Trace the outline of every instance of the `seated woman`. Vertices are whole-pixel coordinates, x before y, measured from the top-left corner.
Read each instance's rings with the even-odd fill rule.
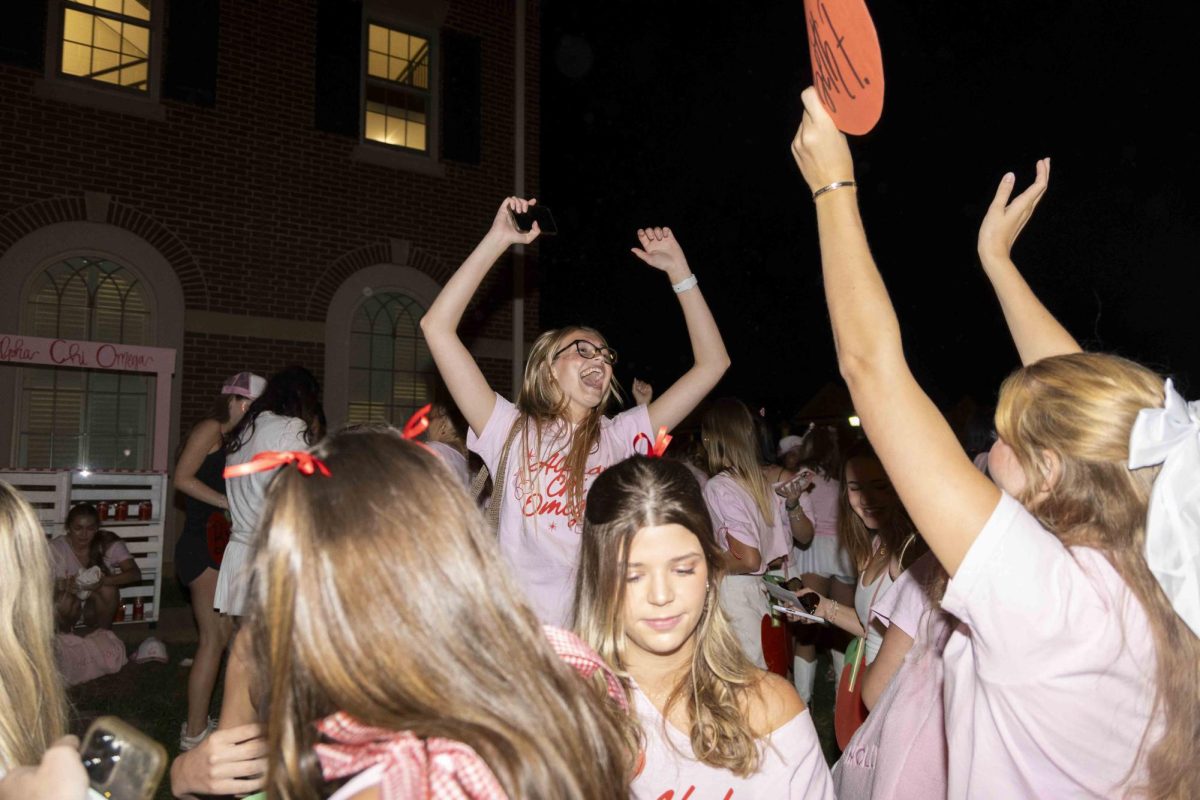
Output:
[[[83,621],[90,627],[111,628],[120,602],[119,587],[141,582],[141,572],[133,557],[117,535],[99,528],[99,515],[95,507],[88,503],[78,503],[67,514],[65,535],[56,537],[50,541],[56,598],[65,593],[73,594],[83,602]]]
[[[290,454],[301,468],[285,467],[270,484],[253,571],[248,627],[254,647],[255,693],[267,722],[268,790],[270,796],[355,798],[430,796],[431,787],[462,792],[451,796],[532,798],[627,798],[634,753],[621,733],[621,706],[579,677],[607,669],[601,660],[568,632],[541,626],[497,556],[495,538],[478,509],[441,460],[423,446],[382,430],[349,431],[334,435],[309,453]],[[615,697],[624,702],[615,676],[610,676]]]
[[[720,604],[724,558],[715,541],[711,520],[698,484],[683,465],[668,459],[635,456],[608,469],[597,478],[588,496],[574,606],[575,630],[622,676],[636,712],[627,719],[628,738],[644,742],[644,767],[632,784],[632,798],[691,797],[699,789],[704,797],[769,798],[833,798],[831,779],[808,710],[788,681],[754,666],[745,655]]]

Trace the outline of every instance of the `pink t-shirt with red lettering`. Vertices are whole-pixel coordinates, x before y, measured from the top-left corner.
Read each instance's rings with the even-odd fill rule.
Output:
[[[784,499],[773,493],[771,497],[773,514],[773,522],[767,523],[750,494],[726,471],[712,477],[702,489],[713,520],[717,542],[723,549],[728,549],[728,539],[732,538],[759,551],[761,556],[761,566],[754,574],[764,574],[769,563],[791,553],[792,537]]]
[[[669,724],[646,696],[635,685],[633,695],[645,742],[645,766],[631,785],[630,797],[635,800],[831,800],[835,797],[830,776],[809,711],[805,710],[760,741],[760,761],[758,771],[744,779],[728,770],[711,767],[695,759],[689,737]]]
[[[499,548],[517,582],[526,591],[526,598],[542,623],[569,627],[584,509],[572,507],[567,492],[565,466],[570,439],[570,427],[553,423],[542,430],[539,452],[537,431],[531,424],[526,448],[524,432],[518,432],[511,447],[503,486],[493,490],[502,492],[498,537]],[[597,449],[586,460],[585,490],[604,469],[634,454],[634,441],[640,433],[653,440],[648,412],[644,406],[638,406],[602,421]],[[478,438],[472,430],[468,434],[467,447],[478,454],[494,476],[497,470],[503,445],[520,413],[511,402],[497,395],[491,416]],[[645,443],[641,443],[638,451],[645,452]]]
[[[949,584],[941,606],[960,620],[944,649],[946,728],[949,750],[949,797],[1112,797],[1121,795],[1144,733],[1152,723],[1150,716],[1156,688],[1154,644],[1145,612],[1101,551],[1086,547],[1067,548],[1012,497],[1005,493]],[[1131,772],[1135,783],[1144,775],[1144,764]],[[1148,740],[1151,746],[1158,737],[1157,723]]]

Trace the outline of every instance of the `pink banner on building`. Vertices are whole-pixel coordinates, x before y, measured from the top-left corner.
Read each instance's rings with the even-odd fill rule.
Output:
[[[0,334],[0,362],[145,373],[156,374],[156,395],[154,419],[153,458],[152,468],[157,471],[167,471],[170,407],[171,377],[175,371],[176,353],[174,349],[101,342],[55,339],[7,334]]]

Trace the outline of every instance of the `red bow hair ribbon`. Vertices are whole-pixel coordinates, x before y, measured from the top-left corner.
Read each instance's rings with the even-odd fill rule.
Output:
[[[224,478],[240,477],[259,472],[272,470],[289,463],[294,463],[302,474],[311,475],[318,471],[322,476],[328,477],[332,474],[323,462],[306,451],[264,451],[256,454],[249,462],[226,467],[222,474]]]
[[[330,741],[314,747],[325,780],[331,781],[352,776],[377,765],[382,766],[381,795],[384,800],[407,800],[411,798],[429,798],[433,800],[509,800],[488,764],[470,746],[458,741],[435,737],[423,739],[407,731],[397,731],[365,726],[342,711],[320,720],[316,728]]]
[[[634,437],[633,446],[636,453],[639,441],[645,441],[647,446],[646,456],[654,458],[657,457],[662,457],[673,438],[667,431],[666,426],[660,426],[656,439],[652,445],[649,438],[644,432],[640,432]]]
[[[433,404],[427,404],[419,409],[411,416],[402,429],[402,437],[411,441],[424,432],[430,426],[429,415]]]

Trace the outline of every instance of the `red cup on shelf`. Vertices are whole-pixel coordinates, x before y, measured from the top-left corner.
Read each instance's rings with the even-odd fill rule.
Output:
[[[152,517],[152,501],[148,500],[143,500],[138,504],[137,515],[138,519],[142,521],[149,521]]]
[[[133,621],[140,621],[144,620],[145,615],[144,600],[141,596],[137,596],[133,602],[132,615]]]
[[[129,507],[128,501],[122,500],[116,503],[114,518],[117,521],[128,521]]]
[[[126,618],[126,606],[123,602],[119,602],[116,611],[114,618],[114,622],[124,622]]]
[[[109,505],[107,501],[100,500],[96,504],[99,521],[106,521],[109,517]]]

